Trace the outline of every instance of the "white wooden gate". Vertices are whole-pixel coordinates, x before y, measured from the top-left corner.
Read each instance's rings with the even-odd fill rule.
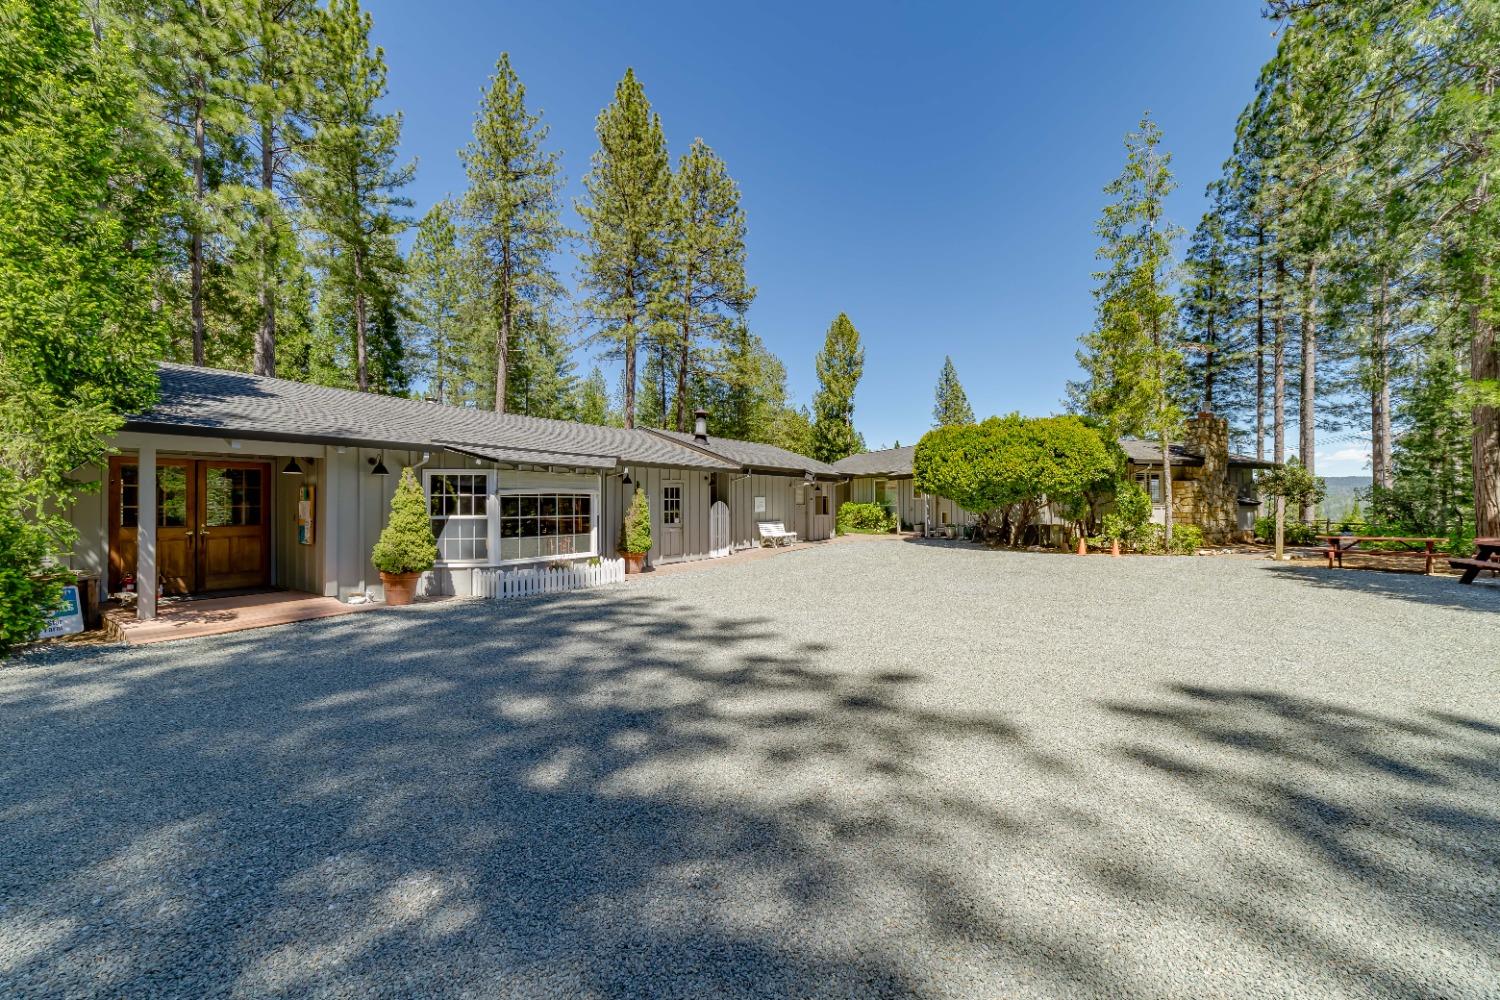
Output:
[[[717,501],[711,506],[709,520],[710,558],[720,558],[730,554],[730,520],[729,509],[725,501]]]

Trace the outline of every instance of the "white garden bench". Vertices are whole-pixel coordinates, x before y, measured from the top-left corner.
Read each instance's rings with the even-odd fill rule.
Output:
[[[797,533],[786,530],[783,522],[775,521],[762,521],[757,524],[762,547],[768,544],[772,547],[792,544],[797,541]]]

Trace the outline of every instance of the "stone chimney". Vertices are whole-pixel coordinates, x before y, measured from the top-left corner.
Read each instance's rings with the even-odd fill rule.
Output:
[[[699,408],[694,411],[694,438],[696,442],[703,444],[708,444],[707,421],[709,414],[707,410]]]
[[[1227,420],[1206,412],[1200,412],[1188,421],[1186,427],[1186,440],[1189,450],[1201,456],[1203,460],[1199,481],[1198,521],[1206,540],[1214,545],[1230,541],[1237,532],[1238,496],[1229,476],[1228,457],[1229,432]]]

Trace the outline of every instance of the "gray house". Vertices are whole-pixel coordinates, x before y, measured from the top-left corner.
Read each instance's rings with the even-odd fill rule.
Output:
[[[810,540],[833,535],[834,489],[841,476],[830,466],[769,446],[661,431],[604,427],[491,412],[350,391],[208,368],[162,364],[160,402],[151,412],[128,418],[106,467],[79,469],[78,479],[101,481],[103,489],[85,494],[69,515],[80,535],[70,562],[78,573],[97,575],[109,592],[152,578],[167,595],[276,586],[340,599],[380,590],[379,576],[368,560],[402,469],[412,468],[424,486],[439,547],[440,563],[422,582],[427,593],[473,594],[482,577],[518,568],[614,556],[629,495],[645,489],[654,521],[650,564],[702,559],[758,543],[756,521],[777,519]],[[141,617],[155,614],[155,587],[136,586]],[[710,537],[717,502],[722,530]]]
[[[896,513],[903,526],[914,527],[925,526],[939,530],[951,525],[968,525],[975,521],[974,515],[946,498],[925,494],[914,486],[913,459],[915,446],[905,446],[850,456],[834,464],[835,469],[849,479],[841,489],[841,501],[861,503],[882,503]]]

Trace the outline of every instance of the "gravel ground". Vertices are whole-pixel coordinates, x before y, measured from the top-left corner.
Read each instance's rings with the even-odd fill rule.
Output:
[[[580,595],[506,603],[449,603],[143,648],[54,649],[0,667],[0,996],[832,997],[1500,997],[1500,587],[1234,559],[1117,559],[981,552],[958,544],[875,541],[832,545]]]

